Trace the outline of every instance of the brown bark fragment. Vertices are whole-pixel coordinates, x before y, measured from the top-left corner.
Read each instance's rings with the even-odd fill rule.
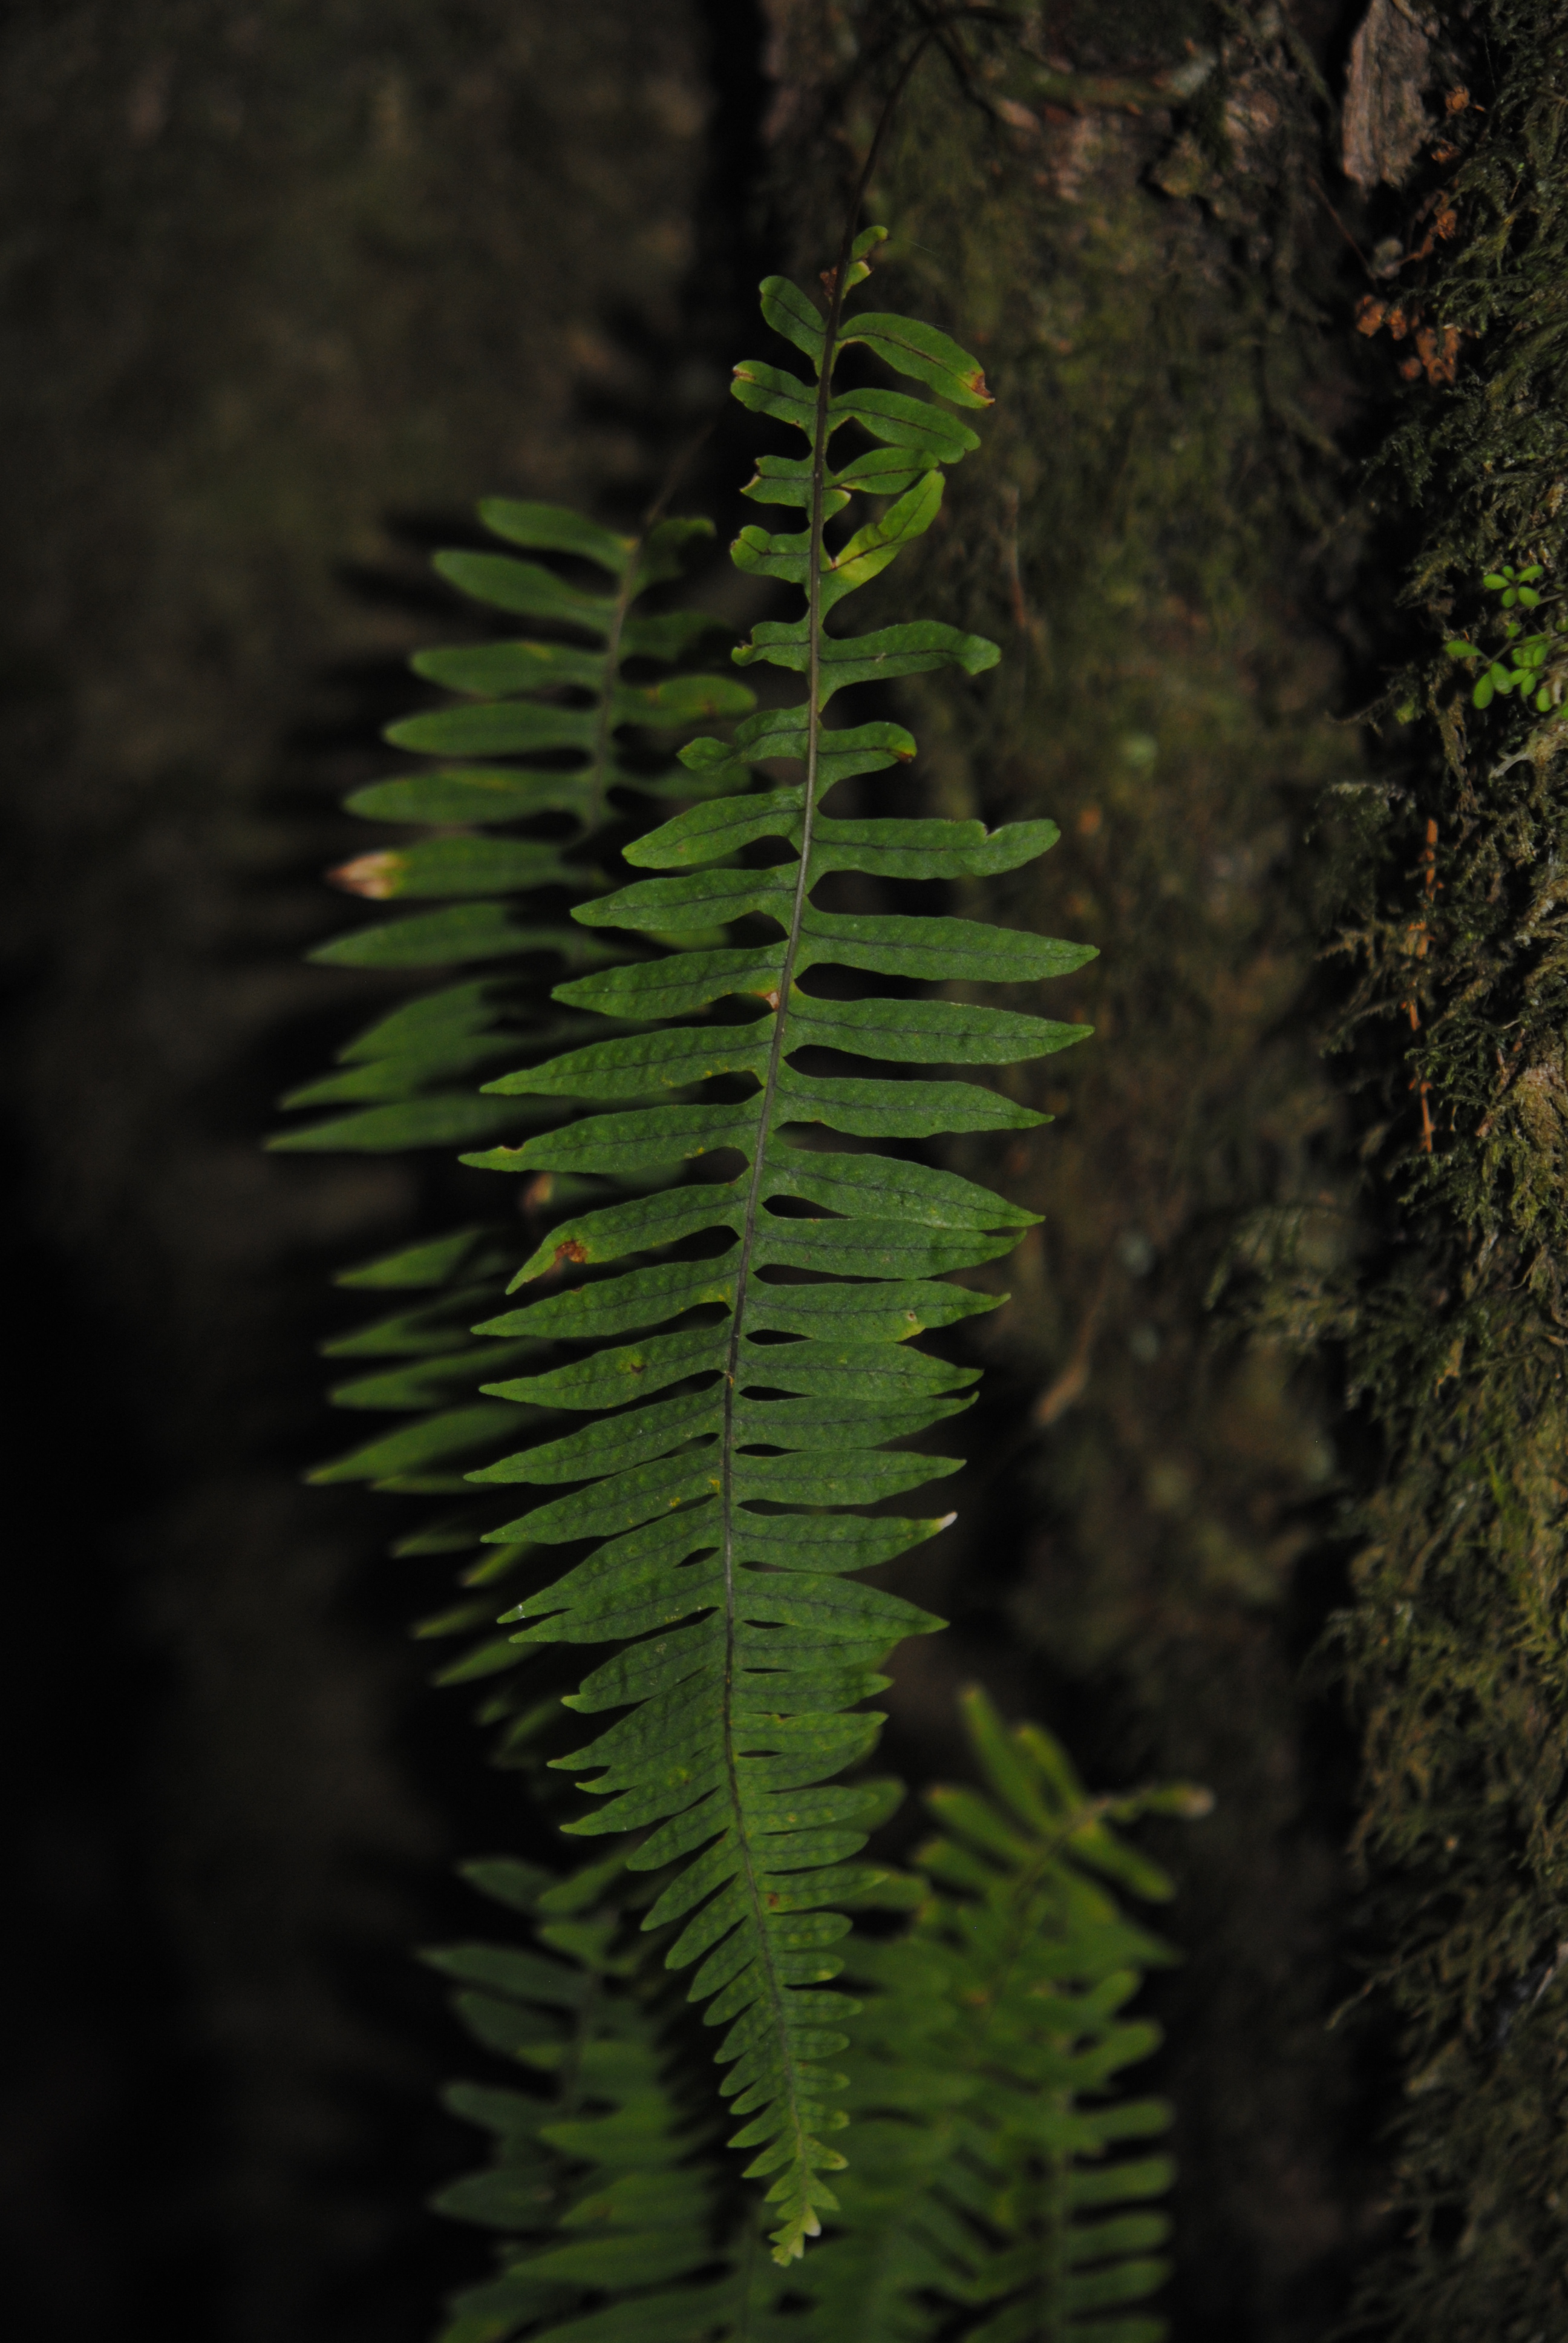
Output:
[[[1352,41],[1343,118],[1342,168],[1347,178],[1369,192],[1381,182],[1398,186],[1404,180],[1431,127],[1422,100],[1431,73],[1432,41],[1428,28],[1406,0],[1374,0]]]

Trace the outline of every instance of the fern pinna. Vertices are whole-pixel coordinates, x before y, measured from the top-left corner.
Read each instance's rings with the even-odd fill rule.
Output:
[[[579,1118],[473,1161],[508,1171],[613,1180],[633,1192],[555,1226],[515,1281],[550,1290],[477,1330],[502,1340],[572,1343],[569,1360],[485,1387],[505,1401],[590,1418],[475,1473],[481,1483],[576,1484],[488,1534],[496,1544],[594,1548],[516,1607],[520,1644],[615,1644],[567,1704],[618,1719],[559,1764],[598,1801],[568,1830],[642,1834],[628,1864],[670,1874],[642,1925],[683,1924],[667,1955],[711,2026],[748,2176],[768,2180],[775,2257],[788,2262],[833,2207],[847,1999],[829,1990],[873,1792],[829,1783],[872,1746],[879,1720],[860,1709],[890,1643],[938,1623],[854,1574],[900,1554],[943,1524],[863,1512],[957,1466],[889,1445],[960,1409],[973,1373],[912,1347],[911,1338],[996,1306],[996,1298],[934,1281],[1009,1250],[1030,1216],[957,1175],[857,1144],[1025,1127],[1043,1118],[972,1082],[896,1077],[889,1066],[1001,1064],[1062,1048],[1086,1030],[1003,1009],[876,990],[867,979],[1031,980],[1081,965],[1086,950],[961,920],[833,910],[815,892],[835,872],[930,881],[1011,870],[1054,842],[1055,826],[829,817],[821,806],[835,785],[909,761],[912,739],[885,719],[830,729],[823,717],[842,689],[952,665],[973,676],[996,661],[995,646],[929,619],[849,637],[827,626],[840,603],[930,527],[942,501],[942,469],[976,442],[949,409],[988,404],[980,368],[941,332],[896,316],[840,314],[884,230],[869,229],[834,275],[828,317],[785,279],[764,284],[764,317],[810,361],[816,381],[758,362],[737,369],[742,401],[798,427],[808,452],[762,459],[750,495],[804,512],[799,533],[741,532],[738,565],[802,590],[800,616],[761,623],[737,655],[806,679],[804,700],[747,717],[733,741],[697,740],[681,760],[716,791],[625,849],[628,862],[667,872],[577,905],[578,922],[648,938],[665,949],[558,986],[560,1004],[643,1025],[491,1081],[488,1095],[582,1104]],[[853,346],[937,395],[834,387],[839,357]],[[829,528],[856,494],[888,501],[837,545]],[[833,465],[832,445],[848,426],[874,445]],[[800,778],[755,786],[756,768],[793,763]],[[841,1059],[878,1061],[875,1075],[839,1071]]]
[[[1170,2185],[1170,2160],[1145,2147],[1170,2121],[1162,2102],[1112,2097],[1114,2078],[1154,2047],[1156,2029],[1121,2015],[1144,1970],[1171,1956],[1120,1912],[1114,1888],[1161,1898],[1170,1885],[1113,1827],[1149,1811],[1201,1814],[1207,1798],[1181,1787],[1092,1799],[1051,1737],[1030,1725],[1006,1731],[981,1693],[965,1697],[970,1742],[985,1787],[929,1793],[941,1832],[882,1893],[910,1911],[901,1934],[852,1945],[849,1968],[866,2005],[847,2063],[857,2149],[828,2238],[801,2265],[776,2268],[759,2247],[756,2215],[729,2207],[706,2128],[673,2082],[668,2014],[659,2012],[658,1971],[638,1958],[638,1879],[613,1859],[564,1881],[506,1860],[469,1865],[472,1884],[533,1919],[532,1947],[463,1945],[427,1956],[463,1984],[457,2010],[485,2046],[531,2071],[531,2090],[457,2084],[447,2104],[495,2137],[490,2167],[443,2192],[439,2208],[502,2233],[498,2275],[458,2296],[440,2343],[502,2343],[519,2329],[547,2343],[927,2343],[960,2336],[991,2343],[1159,2343],[1163,2322],[1134,2310],[1163,2279],[1164,2217],[1148,2205]]]

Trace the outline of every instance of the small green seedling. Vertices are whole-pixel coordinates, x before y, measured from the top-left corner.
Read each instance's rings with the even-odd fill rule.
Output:
[[[1461,637],[1444,644],[1446,655],[1468,664],[1482,663],[1471,694],[1473,707],[1483,710],[1496,695],[1509,696],[1516,689],[1541,712],[1547,712],[1561,695],[1562,685],[1550,683],[1540,675],[1551,652],[1553,634],[1563,631],[1563,621],[1547,618],[1541,632],[1525,635],[1522,620],[1510,617],[1502,620],[1504,641],[1494,654]],[[1534,564],[1517,569],[1510,566],[1484,574],[1483,587],[1499,595],[1503,611],[1538,609],[1543,598],[1533,583],[1543,575],[1543,566]]]

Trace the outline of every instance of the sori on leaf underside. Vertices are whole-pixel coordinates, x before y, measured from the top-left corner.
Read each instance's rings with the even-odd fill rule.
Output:
[[[488,1082],[486,1094],[581,1109],[518,1144],[465,1159],[501,1171],[618,1182],[624,1195],[558,1222],[513,1282],[526,1298],[475,1330],[505,1342],[572,1343],[569,1358],[484,1387],[502,1402],[583,1417],[469,1476],[540,1493],[489,1542],[535,1549],[594,1542],[591,1551],[514,1607],[519,1644],[614,1644],[566,1704],[615,1721],[559,1759],[593,1801],[569,1832],[638,1835],[628,1867],[665,1875],[642,1926],[676,1929],[665,1956],[713,2028],[736,2147],[774,2206],[773,2254],[788,2263],[833,2207],[844,2081],[835,2066],[856,2005],[830,1988],[877,1792],[832,1781],[869,1753],[881,1720],[864,1709],[891,1643],[939,1623],[856,1574],[928,1538],[942,1523],[865,1511],[956,1469],[956,1460],[890,1446],[962,1408],[975,1373],[916,1348],[911,1338],[996,1306],[998,1297],[936,1281],[1009,1251],[1031,1216],[959,1175],[859,1144],[1024,1128],[1044,1119],[971,1080],[900,1078],[891,1068],[1000,1065],[1061,1049],[1087,1030],[1013,1010],[877,990],[876,979],[1029,982],[1080,966],[1088,950],[966,920],[835,910],[816,899],[830,873],[950,880],[1014,870],[1055,841],[1055,826],[833,816],[823,802],[844,781],[908,763],[916,744],[888,720],[829,727],[824,718],[846,688],[954,666],[972,676],[995,663],[995,646],[930,619],[850,636],[827,621],[932,524],[949,464],[977,443],[961,416],[989,403],[979,366],[941,332],[897,316],[841,314],[884,230],[858,239],[827,317],[785,279],[766,281],[763,316],[809,362],[811,378],[757,362],[737,369],[737,395],[804,435],[803,455],[764,458],[749,494],[802,512],[799,530],[744,529],[733,551],[739,567],[801,589],[800,616],[761,623],[735,656],[803,678],[806,696],[680,751],[701,799],[623,850],[628,864],[662,873],[576,903],[574,920],[659,947],[558,985],[558,1005],[610,1018],[621,1030]],[[855,345],[935,396],[833,387],[838,357]],[[854,496],[880,505],[840,539],[829,532]],[[835,458],[848,426],[870,449]]]

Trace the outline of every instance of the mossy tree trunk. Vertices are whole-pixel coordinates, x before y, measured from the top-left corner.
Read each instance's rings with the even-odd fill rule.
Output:
[[[911,239],[902,265],[984,351],[1000,397],[990,462],[950,516],[945,552],[954,615],[1013,628],[1031,681],[956,713],[937,790],[985,811],[1050,811],[1068,833],[1028,911],[1103,947],[1071,1006],[1099,1034],[1038,1096],[1067,1120],[1014,1169],[1047,1221],[1020,1308],[995,1322],[993,1361],[1015,1376],[1014,1413],[970,1501],[971,1536],[920,1595],[958,1614],[978,1652],[1010,1628],[1038,1657],[1011,1663],[1020,1700],[1042,1700],[1217,1787],[1216,1823],[1176,1853],[1192,1965],[1169,2007],[1185,2158],[1179,2332],[1317,2335],[1348,2279],[1376,2334],[1526,2343],[1563,2330],[1564,2147],[1562,1564],[1562,657],[1483,714],[1440,644],[1456,628],[1503,646],[1489,568],[1562,562],[1564,12],[1543,0],[1422,11],[1382,0],[1349,10],[1047,7],[1012,12],[1039,66],[1020,70],[1015,35],[964,29],[965,75],[927,62],[878,206]],[[776,0],[784,188],[820,188],[926,12]],[[1213,68],[1182,105],[1129,106],[1128,81],[1171,82],[1207,43]],[[1305,1691],[1338,1676],[1362,1749],[1358,1820],[1335,1716]],[[1378,696],[1403,662],[1370,732],[1329,720]],[[905,1680],[911,1716],[934,1688]]]
[[[1398,2125],[1391,2244],[1362,2286],[1369,2323],[1405,2343],[1528,2343],[1568,2329],[1568,1577],[1565,1574],[1565,1027],[1563,880],[1568,820],[1563,584],[1568,545],[1568,10],[1525,0],[1428,18],[1426,79],[1446,108],[1420,165],[1379,195],[1368,225],[1407,258],[1359,309],[1362,333],[1394,337],[1391,366],[1411,387],[1369,482],[1372,524],[1403,556],[1404,661],[1378,709],[1382,748],[1342,887],[1341,949],[1356,981],[1339,1041],[1358,1099],[1374,1232],[1353,1280],[1294,1282],[1346,1349],[1352,1384],[1381,1436],[1381,1470],[1367,1493],[1342,1651],[1366,1736],[1359,1853],[1374,1891],[1368,1937],[1380,2006],[1397,2014],[1406,2103]],[[1474,637],[1501,665],[1486,663],[1443,649]],[[1501,575],[1539,570],[1523,598]],[[1517,669],[1511,639],[1536,662]]]

